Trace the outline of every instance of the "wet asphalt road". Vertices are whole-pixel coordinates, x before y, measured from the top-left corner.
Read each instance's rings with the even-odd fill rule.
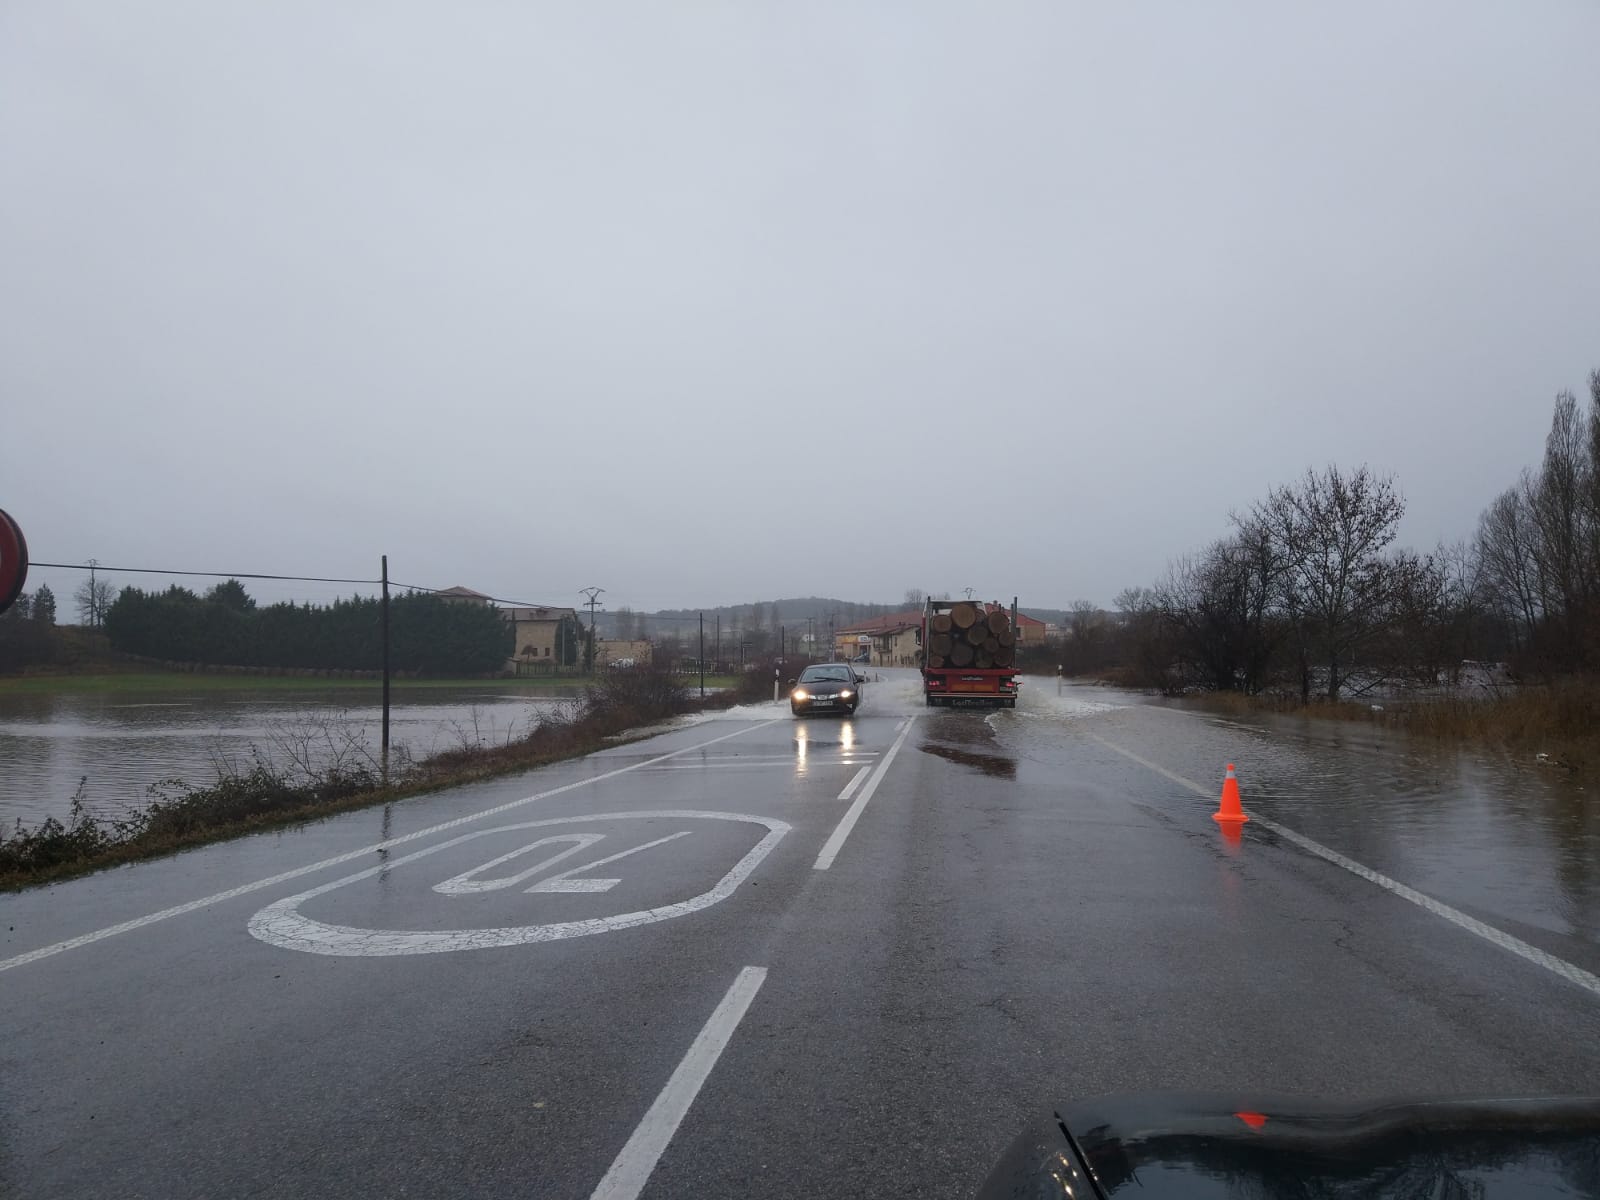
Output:
[[[908,672],[869,687],[863,711],[850,720],[747,710],[584,760],[0,900],[0,1196],[592,1196],[615,1163],[620,1196],[642,1178],[645,1196],[970,1196],[1017,1129],[1063,1099],[1149,1088],[1264,1089],[1351,1097],[1442,1092],[1565,1093],[1600,1090],[1600,994],[1297,846],[1258,819],[1230,846],[1201,795],[1237,757],[1251,808],[1250,762],[1237,731],[1160,708],[1031,694],[1015,713],[927,711]],[[1600,973],[1600,949],[1590,939],[1530,922],[1526,898],[1497,912],[1493,892],[1461,911],[1585,972]],[[201,900],[210,902],[117,933],[106,930]],[[1333,845],[1354,859],[1380,847]],[[1406,883],[1403,859],[1379,867]]]

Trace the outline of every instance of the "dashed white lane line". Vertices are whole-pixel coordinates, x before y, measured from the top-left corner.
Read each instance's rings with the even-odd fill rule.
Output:
[[[591,1196],[591,1200],[637,1200],[659,1160],[765,980],[767,968],[748,966],[743,968]]]
[[[776,723],[777,718],[741,727],[733,732],[639,762],[419,830],[412,833],[357,849],[241,886],[58,942],[0,961],[0,971],[8,970],[220,903],[331,867],[430,836],[593,784],[633,772]]]
[[[899,735],[889,750],[877,765],[870,778],[858,794],[824,845],[814,864],[815,870],[826,870],[830,868],[843,845],[912,730],[915,717],[906,720]]]
[[[1263,817],[1251,815],[1251,824],[1269,831],[1310,853],[1382,888],[1435,915],[1600,997],[1600,977],[1376,871],[1294,830]],[[1098,735],[1085,730],[1093,740],[1205,798],[1211,798],[1208,789]]]
[[[841,801],[848,801],[871,770],[870,764],[860,769],[836,798]]]

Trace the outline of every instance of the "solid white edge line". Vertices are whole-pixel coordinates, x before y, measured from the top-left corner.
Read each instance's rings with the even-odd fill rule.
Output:
[[[649,759],[448,821],[408,834],[354,850],[238,887],[58,942],[0,961],[1,972],[223,902],[337,865],[493,816],[576,789],[632,772],[775,723],[778,718],[746,726],[733,732]]]
[[[877,765],[866,785],[859,793],[826,842],[814,863],[814,870],[826,870],[830,868],[840,850],[893,761],[912,730],[915,718],[907,718],[905,726],[887,753]]]
[[[838,801],[848,801],[852,795],[872,769],[870,763],[858,771],[837,797]]]
[[[593,1192],[590,1200],[635,1200],[643,1190],[657,1164],[766,978],[767,968],[747,966],[742,969],[635,1130]]]
[[[1266,818],[1251,815],[1250,823],[1275,834],[1317,857],[1372,883],[1433,914],[1600,997],[1600,977],[1376,871],[1296,831]],[[1090,731],[1090,737],[1108,748],[1204,797],[1209,797],[1209,791],[1193,781],[1178,775]]]

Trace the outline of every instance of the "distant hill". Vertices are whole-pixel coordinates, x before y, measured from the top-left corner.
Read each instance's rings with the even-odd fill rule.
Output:
[[[782,625],[794,630],[813,622],[819,631],[827,628],[830,619],[836,628],[903,609],[905,604],[864,603],[833,598],[811,596],[786,598],[696,609],[676,609],[632,613],[635,624],[642,620],[650,637],[672,632],[687,633],[698,630],[698,618],[703,612],[708,630],[720,619],[724,633],[737,629],[759,628],[766,630]],[[602,638],[618,635],[620,612],[597,613],[596,624]]]
[[[698,630],[698,618],[703,612],[708,632],[715,626],[719,617],[725,635],[736,629],[772,630],[780,624],[792,632],[814,622],[819,634],[831,624],[837,629],[874,617],[907,610],[907,603],[867,603],[827,597],[807,596],[694,609],[668,609],[651,612],[637,611],[632,614],[635,635],[642,620],[646,635],[656,637],[676,631],[685,635]],[[1019,611],[1040,621],[1060,625],[1068,624],[1067,610],[1020,606]],[[624,631],[618,623],[623,614],[613,611],[596,614],[597,629],[602,638],[614,638]]]

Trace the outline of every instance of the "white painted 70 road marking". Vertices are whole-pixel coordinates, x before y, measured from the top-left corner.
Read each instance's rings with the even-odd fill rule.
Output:
[[[434,886],[433,890],[446,895],[476,894],[510,888],[605,838],[603,833],[558,835],[542,838]],[[539,882],[526,889],[527,893],[595,893],[608,891],[622,881],[615,878],[572,880],[572,876],[689,835],[688,831],[682,831],[568,870]],[[567,843],[568,848],[515,875],[483,881],[477,877],[505,863],[543,846]]]
[[[548,819],[471,832],[286,898],[265,907],[251,918],[248,928],[253,937],[281,948],[331,956],[397,956],[523,945],[591,935],[650,924],[700,911],[728,897],[792,828],[783,821],[744,814],[691,810],[646,810]],[[298,909],[311,899],[427,857],[438,852],[491,834],[572,824],[647,818],[673,820],[713,820],[751,823],[765,827],[768,832],[710,890],[677,903],[600,918],[509,927],[428,931],[376,930],[330,924],[305,916]],[[553,840],[547,837],[445,882],[459,894],[469,889],[477,874]],[[592,868],[683,835],[676,834],[587,865]],[[527,878],[536,868],[511,879],[506,887]],[[556,857],[561,858],[593,842],[584,842]],[[578,888],[552,890],[601,890]]]
[[[0,959],[0,973],[199,910],[300,877],[476,821],[661,763],[778,723],[775,718],[644,760],[559,786],[474,813],[286,871],[239,886],[82,934],[4,959]]]

